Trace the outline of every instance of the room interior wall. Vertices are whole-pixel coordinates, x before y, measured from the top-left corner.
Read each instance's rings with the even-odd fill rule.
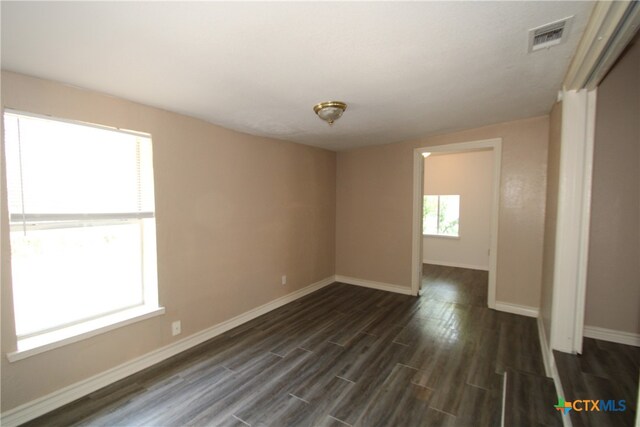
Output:
[[[585,315],[585,327],[595,327],[640,335],[640,83],[640,42],[637,36],[634,43],[623,55],[598,87],[597,98],[592,187],[590,236]]]
[[[547,169],[547,183],[544,231],[544,238],[541,291],[540,314],[544,327],[545,337],[547,341],[547,347],[551,349],[551,315],[553,292],[555,257],[557,217],[560,177],[560,157],[562,118],[562,102],[554,104],[550,112],[549,127],[549,139]]]
[[[426,263],[484,270],[489,270],[489,253],[491,233],[491,217],[493,170],[493,152],[487,150],[450,154],[433,154],[425,159],[424,176],[424,195],[460,195],[459,238],[453,238],[437,236],[423,235],[423,261]]]
[[[503,140],[499,210],[497,285],[497,301],[538,309],[540,293],[545,202],[548,131],[548,115],[408,141],[339,152],[337,162],[336,274],[361,279],[385,283],[411,289],[413,150],[416,148],[497,138]]]
[[[196,119],[57,83],[8,72],[2,72],[2,107],[151,133],[153,140],[156,206],[159,299],[167,314],[136,323],[75,343],[9,364],[5,354],[16,349],[13,321],[8,227],[6,209],[6,186],[3,181],[1,234],[2,262],[2,358],[2,412],[116,366],[326,278],[333,277],[335,270],[336,153],[322,149],[234,132]],[[175,320],[182,320],[182,334],[174,338],[169,325]],[[281,285],[282,274],[287,274],[287,285]]]

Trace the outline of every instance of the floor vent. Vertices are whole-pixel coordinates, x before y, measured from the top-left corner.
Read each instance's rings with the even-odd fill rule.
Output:
[[[541,49],[549,48],[553,46],[558,45],[566,41],[570,32],[573,16],[572,16],[529,30],[529,35],[528,52],[534,52]]]

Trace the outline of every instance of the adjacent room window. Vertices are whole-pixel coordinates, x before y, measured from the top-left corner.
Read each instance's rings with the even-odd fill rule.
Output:
[[[423,204],[423,234],[428,235],[444,236],[455,237],[459,237],[459,223],[460,195],[424,195]]]
[[[39,339],[57,334],[63,338],[60,331],[86,324],[104,326],[100,319],[119,320],[158,309],[152,153],[152,143],[149,135],[7,111],[4,116],[7,184],[15,322],[19,350],[36,346]],[[56,340],[45,339],[40,346]]]

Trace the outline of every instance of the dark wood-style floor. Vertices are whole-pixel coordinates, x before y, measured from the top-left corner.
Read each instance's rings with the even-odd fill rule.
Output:
[[[544,375],[535,320],[486,309],[487,272],[425,265],[422,296],[414,297],[336,283],[247,323],[189,351],[119,382],[30,422],[31,426],[88,425],[119,426],[249,425],[298,426],[412,426],[417,425],[496,426],[500,424],[504,371],[513,370],[525,375]]]
[[[573,355],[555,351],[554,355],[563,387],[565,401],[570,401],[586,399],[591,400],[624,400],[627,409],[623,411],[569,411],[573,427],[592,426],[633,426],[636,418],[638,394],[638,385],[640,370],[640,348],[631,346],[587,338],[583,342],[583,353],[579,355]]]

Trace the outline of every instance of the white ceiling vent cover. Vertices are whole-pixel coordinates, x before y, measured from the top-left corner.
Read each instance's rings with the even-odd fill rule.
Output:
[[[534,52],[538,50],[551,47],[565,42],[569,35],[573,18],[572,16],[535,28],[529,30],[528,52]]]

